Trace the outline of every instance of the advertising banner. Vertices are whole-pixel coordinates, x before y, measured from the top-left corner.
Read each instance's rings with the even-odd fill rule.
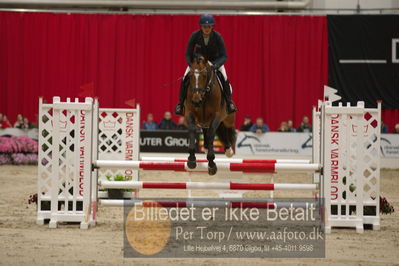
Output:
[[[302,155],[312,156],[312,133],[290,133],[270,132],[262,134],[258,134],[250,132],[239,132],[237,136],[236,151],[237,155]]]
[[[237,136],[236,153],[238,155],[291,155],[312,156],[312,134],[308,133],[286,133],[270,132],[262,134],[257,134],[249,132],[239,132]],[[399,157],[399,134],[381,134],[381,158]]]
[[[177,131],[173,130],[157,130],[153,131],[145,130],[140,130],[140,152],[150,152],[173,153],[188,153],[189,141],[188,132],[184,130]]]
[[[399,134],[382,134],[381,137],[381,157],[395,157],[399,158]]]

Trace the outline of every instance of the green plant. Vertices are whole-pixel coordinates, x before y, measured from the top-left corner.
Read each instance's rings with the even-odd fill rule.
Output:
[[[106,177],[107,180],[110,181],[129,181],[130,179],[131,178],[126,178],[125,176],[121,174],[118,174],[114,176],[110,175],[112,174],[107,174]],[[129,192],[133,192],[136,190],[134,189],[123,189],[123,191]]]
[[[118,174],[113,177],[113,176],[109,174],[107,175],[106,176],[107,180],[110,181],[127,181],[131,179],[127,178],[123,175],[122,174]]]

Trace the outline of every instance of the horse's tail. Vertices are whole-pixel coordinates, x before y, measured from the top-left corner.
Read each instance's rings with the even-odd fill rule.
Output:
[[[222,121],[217,129],[216,133],[219,139],[224,145],[226,149],[227,149],[235,145],[236,139],[236,132],[234,127],[226,127]]]

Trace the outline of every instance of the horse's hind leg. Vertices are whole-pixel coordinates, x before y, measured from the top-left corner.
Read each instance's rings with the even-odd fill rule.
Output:
[[[227,128],[223,121],[219,126],[216,133],[219,138],[219,139],[224,145],[225,151],[225,155],[228,157],[232,157],[234,154],[234,152],[232,148],[233,142],[235,142],[235,135],[236,133],[234,128],[233,127]]]
[[[226,157],[230,158],[234,155],[234,151],[232,147],[230,146],[226,146],[225,149],[225,153]]]
[[[225,153],[227,157],[231,157],[234,155],[234,151],[232,147],[231,146],[234,146],[236,142],[237,133],[234,127],[235,117],[236,117],[236,113],[231,113],[233,114],[228,115],[226,119],[223,121],[223,125],[226,131],[227,142],[226,140],[226,142],[230,144],[230,147],[227,148]]]
[[[214,149],[213,145],[216,132],[216,130],[218,127],[220,123],[220,120],[217,118],[215,118],[210,127],[208,130],[207,135],[208,151],[207,155],[208,165],[208,174],[211,175],[215,175],[217,172],[217,167],[214,161],[215,157]]]
[[[194,118],[193,116],[189,115],[188,117],[188,121],[189,141],[189,147],[188,152],[189,150],[189,155],[187,163],[187,166],[191,169],[197,168],[196,167],[196,159],[195,155],[196,145],[196,130]]]

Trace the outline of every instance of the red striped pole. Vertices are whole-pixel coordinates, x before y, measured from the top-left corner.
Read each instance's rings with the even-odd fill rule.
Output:
[[[233,160],[229,161],[225,160],[219,160],[215,159],[215,162],[235,163],[277,163],[277,160],[272,159],[268,160],[264,159],[251,159]],[[189,160],[185,159],[175,159],[171,162],[186,162]],[[206,159],[197,159],[196,162],[208,162],[208,160]]]
[[[113,207],[132,206],[141,205],[144,207],[154,207],[175,208],[198,207],[218,207],[241,208],[247,208],[270,209],[276,209],[276,202],[261,202],[239,201],[215,201],[211,200],[211,199],[207,201],[203,200],[199,201],[195,200],[195,201],[188,200],[184,201],[152,201],[118,200],[100,199],[100,206]]]
[[[246,183],[224,182],[154,182],[132,181],[100,181],[100,187],[104,189],[108,188],[109,189],[154,189],[193,189],[230,190],[264,190],[268,191],[273,190],[316,190],[316,184],[278,184],[256,183]]]
[[[158,162],[136,161],[128,161],[106,160],[99,160],[94,162],[94,166],[99,168],[103,167],[108,168],[122,168],[164,171],[189,171],[200,172],[208,170],[208,163],[197,163],[197,167],[194,169],[189,169],[186,162]],[[269,163],[217,163],[218,170],[225,171],[235,171],[253,173],[273,173],[281,171],[291,171],[299,172],[297,171],[314,172],[320,170],[320,165],[316,164],[291,164]]]
[[[311,160],[306,160],[284,159],[251,159],[231,158],[215,158],[215,162],[218,163],[222,162],[223,163],[280,163],[301,164],[309,164]],[[187,162],[187,158],[162,157],[158,157],[142,156],[141,159],[142,161],[163,162]],[[202,159],[197,159],[196,162],[209,162],[204,158],[200,158]]]

